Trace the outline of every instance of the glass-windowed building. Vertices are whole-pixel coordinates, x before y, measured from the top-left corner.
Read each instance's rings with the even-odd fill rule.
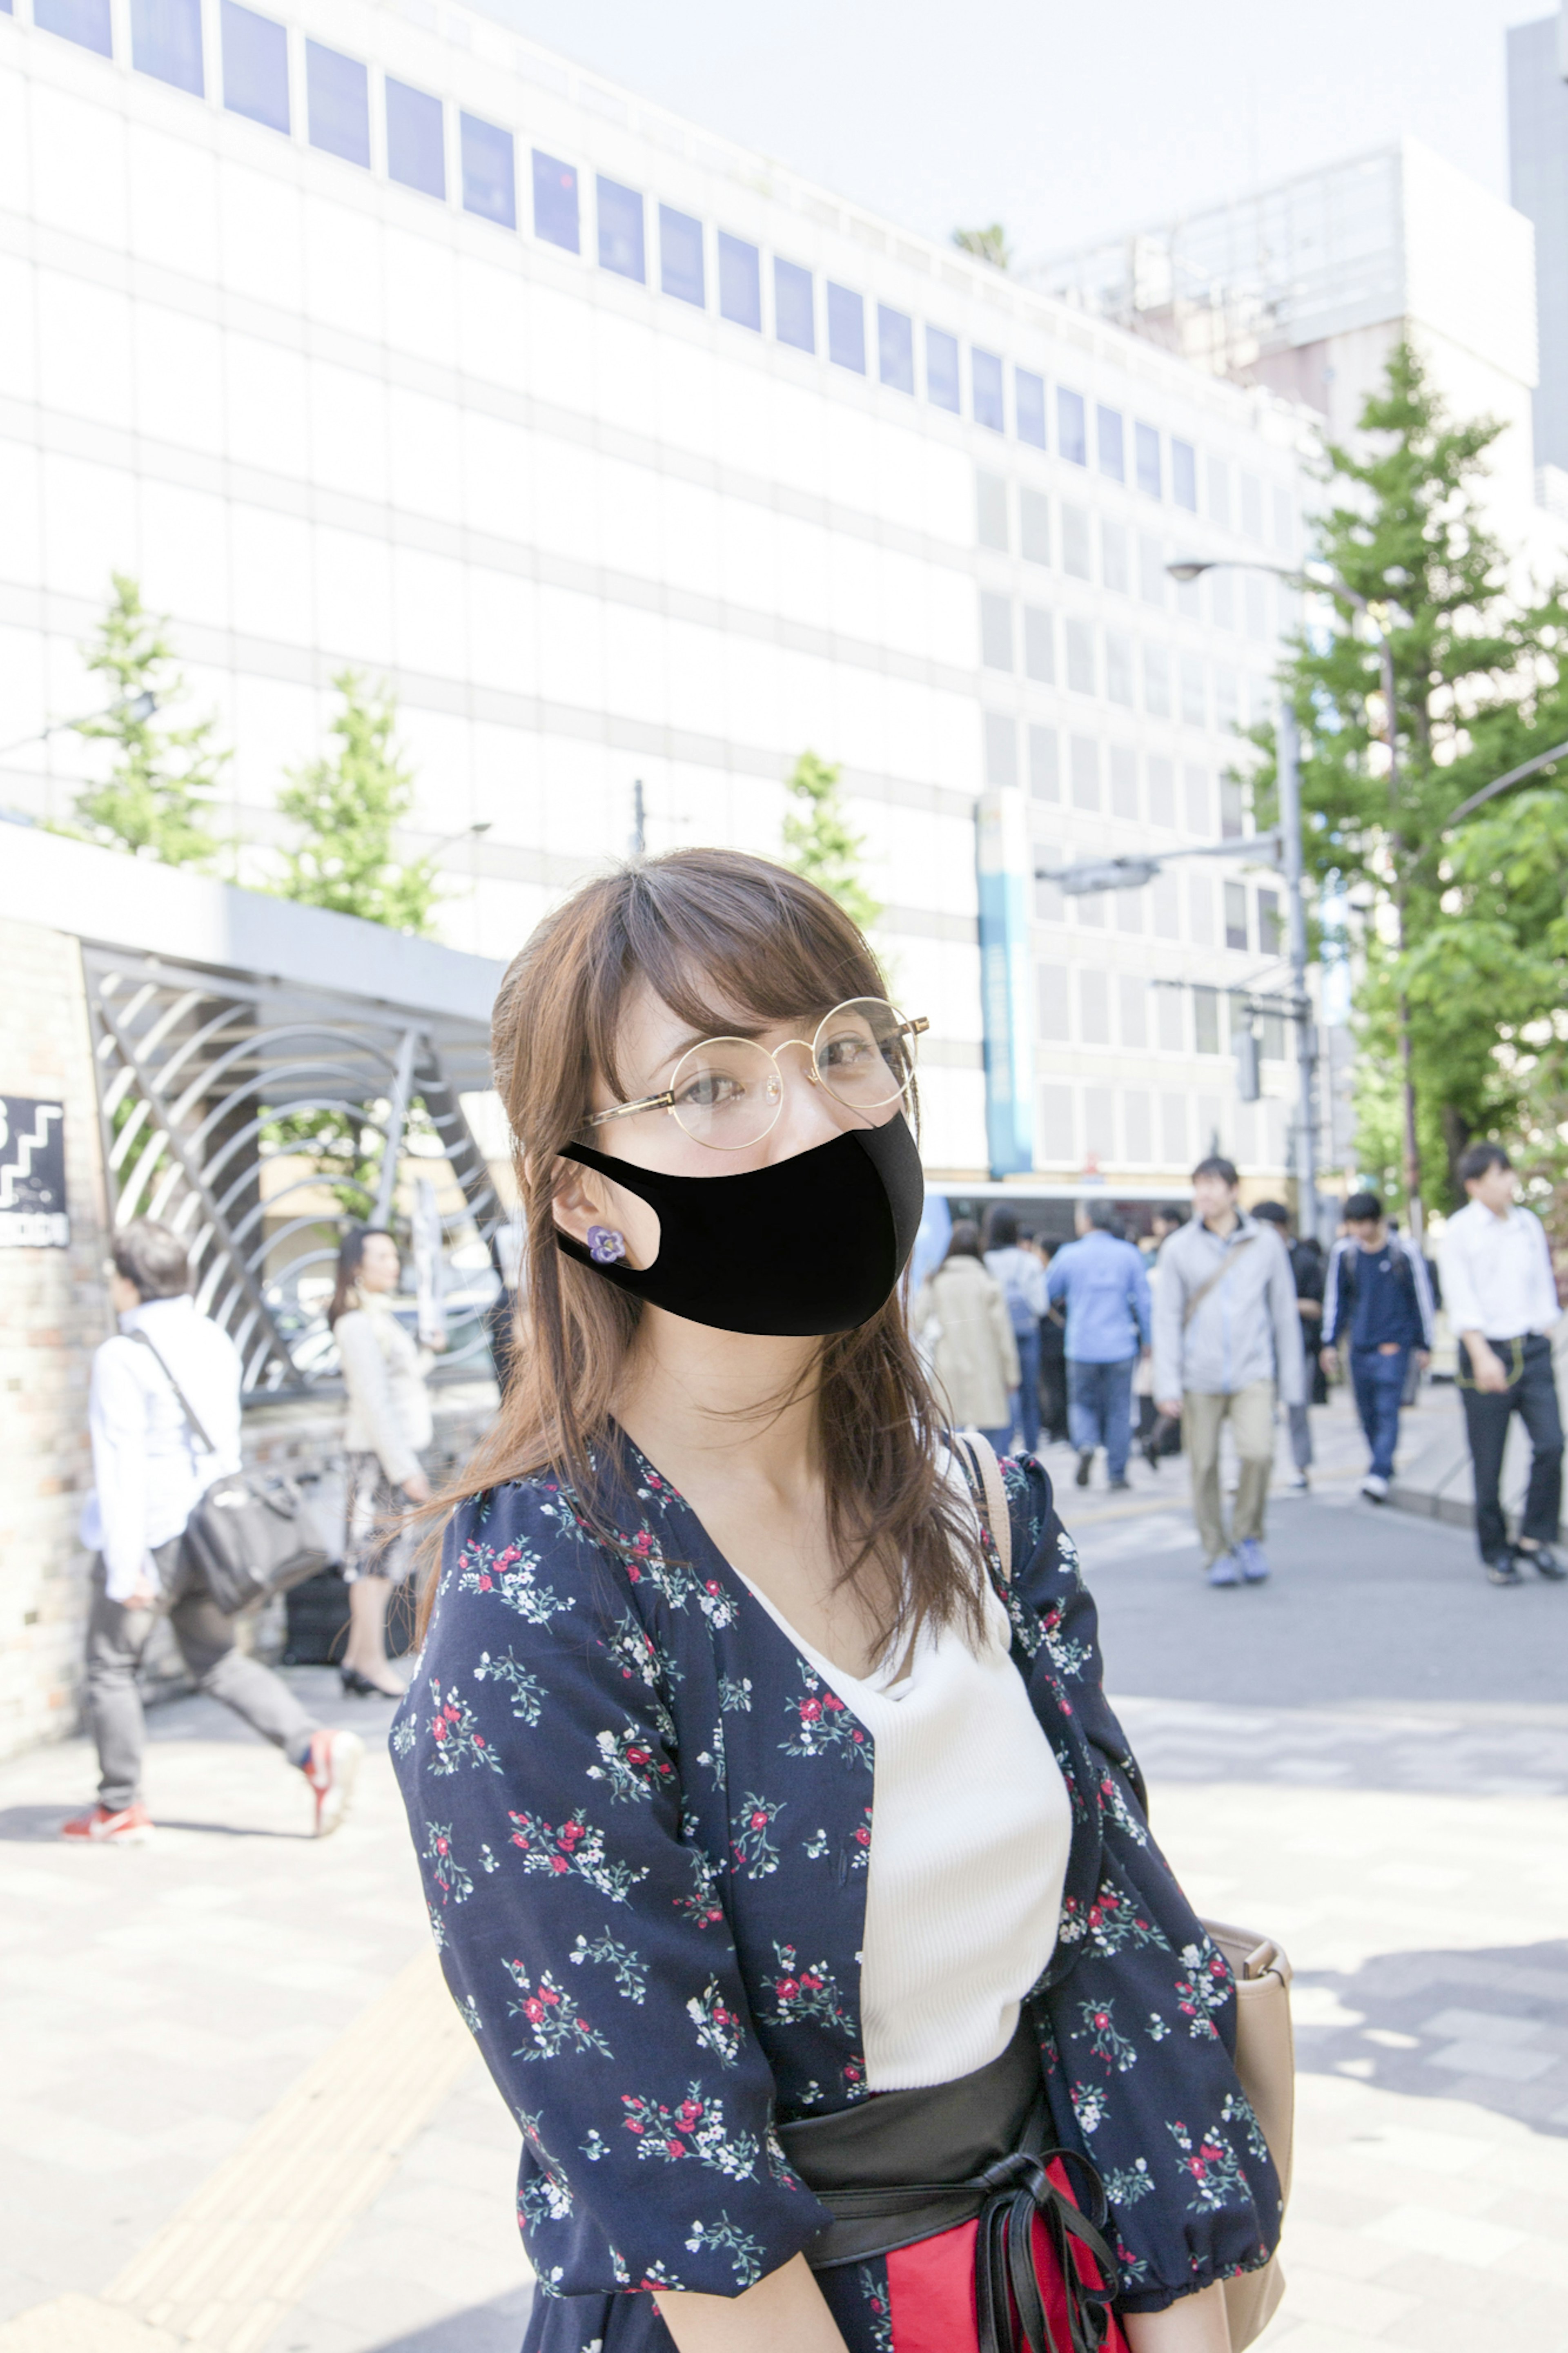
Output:
[[[484,15],[422,0],[0,0],[0,742],[10,744],[102,700],[79,657],[119,571],[169,620],[196,708],[218,712],[237,870],[258,878],[279,839],[279,783],[321,748],[343,669],[391,683],[420,797],[409,848],[443,847],[447,940],[504,956],[565,886],[628,847],[638,786],[650,849],[713,839],[777,851],[789,769],[805,747],[841,764],[896,994],[931,1019],[925,1147],[933,1170],[1166,1190],[1216,1134],[1258,1176],[1277,1181],[1286,1161],[1284,1038],[1265,1029],[1265,1100],[1237,1104],[1227,1037],[1232,993],[1279,985],[1279,900],[1268,872],[1212,860],[1170,868],[1151,889],[1074,901],[1033,878],[1036,865],[1243,837],[1252,822],[1229,770],[1242,729],[1267,713],[1284,589],[1264,568],[1222,571],[1178,591],[1164,568],[1178,553],[1279,567],[1300,554],[1299,411],[874,217],[522,42]],[[23,817],[66,818],[94,751],[65,731],[0,755],[0,801]]]

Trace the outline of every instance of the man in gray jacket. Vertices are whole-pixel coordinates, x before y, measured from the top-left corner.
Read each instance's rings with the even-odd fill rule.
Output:
[[[1287,1252],[1275,1230],[1238,1209],[1237,1171],[1228,1160],[1215,1156],[1201,1161],[1193,1175],[1194,1215],[1161,1249],[1153,1314],[1153,1385],[1162,1413],[1181,1419],[1208,1581],[1216,1587],[1262,1582],[1270,1573],[1262,1545],[1267,1498],[1275,1449],[1274,1404],[1299,1405],[1304,1398],[1304,1364],[1293,1279]],[[1225,1532],[1219,1481],[1220,1429],[1228,1418],[1239,1456],[1240,1474],[1230,1536]]]

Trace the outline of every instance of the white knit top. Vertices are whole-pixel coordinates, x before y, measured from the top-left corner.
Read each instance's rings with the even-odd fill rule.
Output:
[[[1063,1778],[1011,1656],[1006,1611],[988,1587],[985,1644],[977,1654],[958,1627],[923,1634],[904,1678],[854,1678],[816,1652],[753,1584],[751,1590],[817,1673],[870,1733],[874,1745],[872,1824],[861,1968],[860,2008],[868,2090],[875,2092],[951,2082],[1000,2056],[1016,2031],[1021,2001],[1054,1952],[1072,1824]]]

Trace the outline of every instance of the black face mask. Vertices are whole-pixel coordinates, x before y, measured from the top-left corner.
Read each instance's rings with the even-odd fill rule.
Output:
[[[562,1155],[605,1176],[647,1202],[660,1219],[660,1245],[655,1263],[647,1269],[595,1261],[579,1241],[557,1229],[564,1252],[634,1296],[700,1324],[739,1333],[784,1336],[826,1335],[852,1330],[872,1318],[888,1301],[910,1255],[922,1212],[925,1186],[919,1154],[906,1120],[900,1113],[879,1127],[847,1131],[827,1143],[757,1170],[706,1178],[665,1174],[578,1145],[564,1146]]]

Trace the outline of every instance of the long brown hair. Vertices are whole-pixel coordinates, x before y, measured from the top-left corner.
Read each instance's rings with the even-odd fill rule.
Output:
[[[358,1276],[364,1256],[366,1244],[373,1236],[381,1235],[395,1242],[395,1239],[387,1228],[354,1225],[350,1227],[341,1241],[337,1260],[333,1292],[326,1312],[328,1327],[334,1330],[340,1318],[361,1304],[357,1290]]]
[[[571,1486],[595,1535],[614,1544],[592,1458],[610,1442],[615,1400],[643,1310],[639,1303],[559,1250],[552,1210],[561,1148],[582,1137],[596,1076],[619,1098],[627,1092],[616,1060],[621,1012],[628,993],[642,981],[697,1034],[723,1032],[742,1008],[763,1022],[817,1017],[835,1003],[886,992],[873,953],[848,916],[818,887],[771,861],[738,851],[691,848],[634,862],[585,884],[537,930],[507,971],[493,1009],[494,1082],[508,1113],[524,1219],[528,1333],[492,1430],[461,1474],[428,1508],[433,1517],[501,1483],[548,1470]],[[863,1577],[882,1642],[955,1620],[977,1635],[983,1623],[974,1529],[943,1476],[942,1419],[910,1343],[900,1293],[864,1326],[823,1339],[816,1360],[818,1438],[825,1471],[829,1535],[843,1581]],[[437,1580],[430,1578],[422,1620],[427,1620]]]

